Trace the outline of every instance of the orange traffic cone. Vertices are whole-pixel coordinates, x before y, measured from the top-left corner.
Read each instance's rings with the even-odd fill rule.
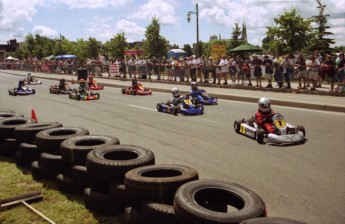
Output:
[[[32,110],[31,115],[31,119],[35,120],[37,124],[37,121],[38,123],[36,115],[34,110]]]

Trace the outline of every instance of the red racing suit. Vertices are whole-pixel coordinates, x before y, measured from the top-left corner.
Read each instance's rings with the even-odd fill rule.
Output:
[[[264,119],[265,119],[270,115],[276,113],[272,110],[268,111],[270,112],[265,113],[258,111],[255,115],[255,122],[260,126],[266,131],[269,133],[274,133],[275,131],[275,127],[273,125],[272,121],[265,122]]]

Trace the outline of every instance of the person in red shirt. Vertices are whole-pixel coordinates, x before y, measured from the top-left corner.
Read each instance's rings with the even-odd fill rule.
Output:
[[[258,111],[255,115],[255,122],[266,131],[269,133],[274,133],[277,131],[272,123],[271,117],[276,113],[271,109],[271,103],[269,99],[265,97],[263,97],[259,99],[258,104]]]

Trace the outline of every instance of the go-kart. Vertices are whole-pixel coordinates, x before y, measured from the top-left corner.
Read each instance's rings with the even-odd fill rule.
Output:
[[[22,80],[28,85],[41,85],[42,83],[43,82],[34,77],[30,76],[29,76],[26,78]]]
[[[176,115],[178,114],[189,115],[202,115],[204,110],[203,104],[202,106],[201,104],[195,105],[193,104],[190,97],[187,95],[188,96],[183,96],[180,103],[176,106],[169,102],[165,103],[164,102],[160,103],[157,103],[157,111],[160,112],[168,113]]]
[[[73,92],[77,90],[74,88],[69,88],[69,86],[67,85],[65,85],[65,89],[63,90],[59,88],[59,85],[51,85],[49,91],[52,94],[68,94]]]
[[[88,88],[85,88],[85,91],[74,91],[68,94],[70,99],[81,100],[98,100],[100,98],[100,94],[89,90]]]
[[[207,92],[203,89],[199,89],[198,91],[190,91],[189,95],[193,98],[192,99],[193,104],[197,104],[212,105],[216,105],[217,103],[217,98],[215,97],[210,97]]]
[[[92,90],[103,90],[104,88],[104,86],[98,85],[96,81],[93,79],[93,81],[89,81],[88,84],[89,88]]]
[[[26,86],[22,86],[20,89],[16,88],[10,89],[9,91],[9,95],[17,96],[18,95],[28,95],[35,94],[35,90]]]
[[[236,132],[252,138],[257,140],[256,141],[260,144],[266,143],[281,144],[293,144],[304,143],[305,139],[306,132],[304,126],[294,126],[290,124],[285,122],[284,116],[278,113],[276,113],[269,116],[267,120],[273,124],[276,129],[276,134],[271,133],[267,133],[262,127],[259,127],[255,121],[254,117],[247,119],[238,120],[234,122],[234,128]]]
[[[147,88],[144,88],[142,84],[140,83],[138,83],[137,87],[127,86],[129,87],[123,88],[121,90],[122,94],[135,95],[152,95],[152,90]]]

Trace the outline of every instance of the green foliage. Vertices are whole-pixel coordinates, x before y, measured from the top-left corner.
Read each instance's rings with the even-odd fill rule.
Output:
[[[332,47],[331,49],[330,45],[335,43],[334,39],[328,38],[326,38],[326,36],[333,35],[333,33],[326,31],[331,27],[327,26],[327,18],[330,15],[324,14],[324,12],[326,5],[323,5],[320,0],[316,0],[318,4],[319,14],[320,15],[314,16],[310,19],[317,24],[317,26],[313,28],[312,36],[311,41],[309,48],[310,51],[318,50],[322,54],[330,54],[332,51]]]
[[[184,51],[187,52],[187,55],[190,56],[193,54],[191,46],[189,44],[185,44],[183,48]]]
[[[127,44],[126,39],[124,35],[125,35],[124,33],[120,33],[113,37],[110,41],[108,41],[104,44],[104,48],[106,52],[108,52],[109,57],[112,58],[123,58],[124,52],[125,48],[126,50]]]
[[[175,44],[173,44],[170,49],[179,49],[179,45]]]
[[[146,40],[143,41],[143,48],[145,55],[151,58],[155,56],[156,57],[162,57],[166,55],[168,48],[169,43],[165,38],[160,35],[160,27],[159,22],[157,18],[153,18],[151,23],[146,29],[145,35],[146,39]]]
[[[264,39],[263,44],[263,48],[269,52],[272,52],[279,55],[286,54],[292,54],[302,50],[306,47],[310,39],[311,25],[311,20],[302,18],[298,9],[292,7],[292,11],[287,11],[274,20],[277,26],[267,27],[266,37]]]
[[[227,51],[228,51],[237,47],[245,43],[245,41],[241,39],[240,40],[241,30],[238,24],[239,23],[235,23],[235,27],[233,28],[232,37],[229,41],[227,45]],[[228,54],[230,54],[229,51]]]

